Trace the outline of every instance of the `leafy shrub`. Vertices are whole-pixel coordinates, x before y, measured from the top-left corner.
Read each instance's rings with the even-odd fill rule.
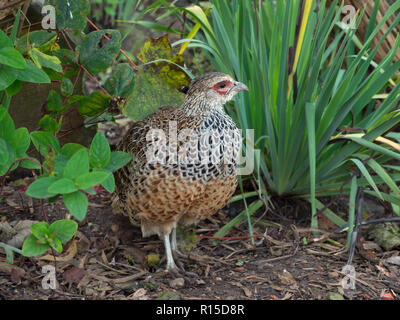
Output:
[[[0,93],[4,98],[0,106],[0,186],[4,183],[6,175],[19,166],[29,169],[39,170],[39,175],[26,191],[27,195],[39,199],[54,201],[61,197],[66,207],[77,220],[81,221],[85,218],[88,206],[88,194],[95,194],[94,186],[101,185],[110,193],[114,191],[115,185],[113,173],[131,160],[131,156],[123,152],[111,152],[110,147],[104,135],[100,132],[95,135],[89,148],[75,143],[60,144],[57,134],[60,130],[65,113],[77,102],[80,114],[88,118],[86,123],[96,124],[96,120],[107,114],[107,118],[112,119],[112,114],[107,113],[111,98],[128,94],[134,82],[133,71],[130,65],[124,64],[123,69],[131,75],[122,81],[115,81],[116,75],[107,82],[107,91],[95,92],[88,96],[74,94],[76,82],[83,71],[90,77],[105,71],[114,62],[121,49],[121,34],[115,30],[94,31],[85,36],[81,33],[86,26],[87,20],[86,15],[90,10],[88,0],[71,1],[71,6],[67,8],[64,0],[51,0],[47,2],[55,6],[58,32],[35,31],[17,38],[19,11],[10,36],[0,30]],[[16,129],[8,110],[12,97],[20,91],[23,82],[50,83],[52,79],[60,83],[60,91],[51,90],[48,97],[47,106],[49,112],[42,117],[38,124],[43,131],[28,132],[27,128],[23,127]],[[51,247],[58,252],[62,252],[62,244],[70,240],[77,230],[77,223],[70,220],[59,220],[49,225],[47,220],[31,226],[32,234],[25,240],[21,253],[27,256],[38,256]],[[69,49],[59,48],[59,35],[71,46],[68,36],[73,37],[76,44],[76,50],[71,47]],[[41,156],[41,160],[29,157],[26,153],[32,143]],[[0,243],[6,250],[9,263],[10,250],[21,254],[19,250]],[[105,44],[101,42],[106,36],[108,40]],[[70,9],[71,14],[65,14]],[[117,72],[122,72],[120,67]]]

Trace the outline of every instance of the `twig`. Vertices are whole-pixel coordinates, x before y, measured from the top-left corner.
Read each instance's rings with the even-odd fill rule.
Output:
[[[358,188],[357,193],[357,199],[358,204],[356,221],[355,226],[353,230],[351,238],[351,242],[349,250],[349,254],[348,258],[347,265],[352,265],[357,239],[359,226],[361,225],[363,216],[362,217],[363,197],[363,192],[361,188]]]
[[[265,236],[261,234],[257,234],[255,235],[241,236],[229,237],[225,237],[207,236],[197,236],[198,238],[203,239],[208,239],[225,240],[238,240],[242,239],[257,238],[261,238]]]
[[[24,5],[21,11],[22,16],[19,23],[17,35],[19,36],[21,32],[25,18],[28,22],[29,26],[30,29],[31,24],[27,17],[27,12],[29,7],[31,3],[31,0],[27,0]]]
[[[120,51],[127,59],[132,65],[136,71],[137,69],[138,71],[138,68],[136,64],[131,60],[125,52],[124,50],[120,49]],[[87,18],[87,20],[92,26],[94,28],[98,31],[100,30],[91,20]],[[108,40],[112,40],[106,35],[104,35],[104,38]]]
[[[400,222],[400,217],[393,217],[391,218],[387,218],[373,219],[366,221],[362,221],[361,226],[363,226],[375,223],[395,222]],[[344,231],[348,228],[348,225],[346,225],[342,227],[334,230],[333,231],[334,234],[340,233]]]
[[[87,73],[87,74],[90,78],[92,80],[96,83],[101,91],[108,96],[111,96],[101,85],[99,81],[82,65],[79,66]]]
[[[126,271],[122,271],[111,267],[97,260],[96,259],[96,263],[97,263],[104,267],[117,273],[124,274],[129,273]],[[142,269],[141,271],[143,271]]]

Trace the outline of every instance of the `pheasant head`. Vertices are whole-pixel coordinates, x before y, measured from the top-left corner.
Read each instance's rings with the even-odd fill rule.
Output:
[[[214,110],[221,109],[225,103],[229,101],[239,92],[244,90],[248,90],[247,86],[240,82],[238,82],[228,75],[217,72],[209,72],[198,78],[192,80],[186,95],[186,99],[183,105],[186,116],[202,115],[206,116]]]

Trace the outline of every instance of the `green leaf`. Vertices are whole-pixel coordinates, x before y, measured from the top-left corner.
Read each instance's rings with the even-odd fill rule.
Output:
[[[23,55],[27,55],[31,48],[39,48],[43,52],[49,51],[57,39],[57,33],[53,31],[49,32],[46,30],[41,30],[39,31],[33,31],[26,34],[17,39],[16,44],[16,49]]]
[[[13,84],[17,78],[16,71],[18,69],[13,68],[3,65],[0,64],[0,91],[4,90]]]
[[[79,187],[79,188],[84,190],[89,188],[90,187],[101,184],[104,181],[112,174],[109,172],[102,172],[94,171],[96,172],[92,172],[84,174],[80,176],[76,179],[76,182]]]
[[[92,187],[85,189],[84,192],[87,193],[91,195],[95,195],[97,194],[95,189]]]
[[[27,61],[27,63],[26,68],[22,69],[23,70],[17,69],[15,69],[16,78],[19,80],[27,82],[38,83],[50,83],[51,81],[47,74],[42,70],[38,68],[35,64],[30,61]]]
[[[121,63],[123,64],[118,64],[115,68],[114,67],[110,76],[106,81],[104,85],[104,88],[110,95],[118,97],[126,97],[133,91],[134,83],[134,73],[131,66],[126,63]]]
[[[15,164],[11,169],[10,166],[13,164],[16,159],[16,157],[14,149],[2,139],[0,138],[1,143],[0,150],[1,155],[0,158],[3,158],[4,162],[0,160],[0,176],[4,175],[7,171],[10,168],[11,171],[15,169],[18,165],[19,164]]]
[[[22,167],[26,169],[41,169],[41,166],[35,162],[29,160],[25,160],[21,162],[21,167]],[[33,160],[37,160],[36,159],[28,157],[25,158],[29,158]]]
[[[63,155],[61,154],[59,154],[55,156],[54,163],[54,174],[58,176],[59,177],[63,175],[64,171],[69,159]]]
[[[107,192],[111,193],[114,192],[115,188],[115,180],[114,176],[108,169],[98,168],[94,168],[93,171],[98,172],[105,172],[109,174],[108,178],[105,179],[101,184],[101,186],[103,186]]]
[[[127,99],[124,108],[124,113],[131,119],[135,121],[139,121],[156,112],[162,106],[178,106],[182,104],[184,100],[184,94],[180,92],[171,84],[162,78],[157,73],[143,72],[138,72],[135,76],[134,89]]]
[[[11,265],[14,264],[14,255],[13,250],[9,247],[11,246],[4,246],[0,241],[0,247],[3,247],[6,255],[6,263],[11,264]],[[21,252],[22,254],[22,251]]]
[[[48,242],[52,248],[53,248],[57,251],[55,252],[61,253],[63,249],[62,244],[60,240],[57,238],[56,237],[49,239]]]
[[[45,4],[49,4],[55,6],[57,28],[60,30],[68,28],[78,31],[82,31],[85,29],[87,22],[87,16],[90,12],[90,5],[88,0],[71,0],[67,1],[63,0],[46,0]]]
[[[115,188],[115,179],[113,174],[110,174],[108,178],[104,180],[101,184],[105,189],[106,191],[110,193],[114,192]]]
[[[69,78],[64,78],[66,77],[62,78],[61,87],[61,92],[63,96],[70,96],[72,95],[74,90],[74,86],[72,82]]]
[[[81,221],[85,218],[88,206],[88,199],[86,195],[78,191],[77,192],[66,194],[63,195],[63,200],[65,205],[70,212],[77,220]]]
[[[22,82],[18,80],[15,80],[6,90],[7,96],[10,97],[14,96],[15,95],[21,90],[22,86]]]
[[[183,56],[174,52],[169,42],[168,34],[166,34],[157,39],[150,38],[143,46],[137,56],[140,61],[144,64],[146,64],[146,72],[158,77],[164,82],[175,89],[179,89],[184,86],[188,86],[190,82],[190,77],[179,67],[184,67],[184,60]]]
[[[90,96],[86,97],[81,98],[83,99],[77,98],[78,99],[79,99],[79,104],[78,109],[81,114],[90,117],[96,116],[104,112],[109,106],[110,101],[110,97],[101,92],[93,92]]]
[[[29,148],[31,139],[30,138],[29,132],[27,128],[23,127],[16,129],[14,135],[14,139],[12,145],[16,153],[16,158],[21,158],[25,156],[25,154]]]
[[[86,96],[77,95],[73,95],[69,97],[68,98],[67,100],[69,104],[73,104],[82,100],[86,98]]]
[[[53,70],[57,72],[62,72],[63,70],[61,65],[61,61],[55,56],[51,56],[44,53],[35,48],[33,48],[29,51],[29,55],[34,63],[39,68],[45,67]]]
[[[38,131],[34,131],[36,132],[31,132],[31,138],[34,145],[37,150],[44,156],[46,156],[50,149],[50,146],[56,153],[60,152],[60,145],[58,140],[55,136],[48,132]]]
[[[0,48],[0,63],[14,68],[20,69],[24,69],[26,66],[26,62],[22,55],[15,49],[10,47],[2,47],[4,48]]]
[[[5,32],[0,29],[0,48],[9,47],[13,47],[12,41],[10,39]]]
[[[5,108],[0,108],[0,138],[3,138],[6,142],[11,143],[14,139],[15,130],[15,126],[13,121],[11,117]]]
[[[58,122],[52,116],[48,114],[45,114],[40,120],[38,124],[40,128],[50,133],[57,132],[60,130],[60,126]]]
[[[0,140],[0,168],[3,164],[5,167],[8,162],[9,158],[9,154],[7,144],[1,137]]]
[[[311,228],[318,229],[318,218],[316,215],[316,200],[315,196],[316,182],[316,154],[315,131],[315,104],[307,103],[306,106],[306,111],[307,131],[308,129],[307,136],[309,153],[310,169],[310,188],[311,216]]]
[[[41,177],[43,178],[39,178],[30,185],[26,191],[26,194],[31,197],[40,199],[44,199],[49,198],[54,196],[55,194],[48,191],[49,186],[53,184],[56,180],[56,178],[54,177]]]
[[[78,64],[77,55],[75,52],[68,49],[60,49],[52,51],[52,54],[56,56],[61,60],[62,64],[67,65],[76,65]]]
[[[79,144],[73,143],[66,143],[61,149],[61,154],[68,158],[70,158],[78,151],[82,149],[88,150],[85,147]]]
[[[62,105],[62,100],[59,94],[54,90],[50,90],[48,98],[48,108],[50,111],[54,111],[58,112],[62,110],[63,106]]]
[[[41,222],[31,225],[30,229],[31,229],[33,235],[38,239],[44,238],[46,234],[47,235],[50,235],[49,230],[49,225],[48,223],[43,221],[44,222]]]
[[[367,180],[368,182],[378,195],[380,192],[373,179],[369,173],[367,169],[363,163],[359,160],[358,159],[352,158],[351,161],[355,163],[362,174]],[[383,200],[382,197],[381,199]]]
[[[110,160],[104,168],[113,172],[123,167],[132,160],[132,156],[130,154],[120,151],[114,151],[116,152],[112,152],[110,156]]]
[[[48,243],[44,244],[37,243],[38,239],[32,234],[33,235],[28,236],[25,240],[22,247],[22,254],[27,257],[37,256],[42,254],[48,250],[49,247]]]
[[[97,74],[107,69],[113,62],[120,51],[121,47],[121,33],[117,30],[107,29],[105,30],[93,31],[86,36],[78,48],[80,56],[80,61],[88,70],[91,74]],[[110,40],[104,39],[105,34]]]
[[[85,174],[89,172],[89,158],[88,153],[86,149],[82,149],[82,150],[77,151],[68,161],[65,167],[64,172],[64,177],[74,180],[81,175]]]
[[[78,225],[75,221],[71,220],[69,220],[63,219],[65,220],[60,220],[56,221],[50,225],[49,229],[50,233],[55,233],[57,238],[63,243],[65,243],[71,239],[77,231]]]
[[[78,190],[78,189],[75,185],[74,181],[70,179],[66,178],[61,178],[50,185],[48,189],[48,192],[55,194],[65,194],[74,192]]]
[[[111,153],[109,144],[107,140],[102,132],[98,132],[93,139],[89,150],[90,164],[93,167],[105,167],[108,163],[110,161]]]

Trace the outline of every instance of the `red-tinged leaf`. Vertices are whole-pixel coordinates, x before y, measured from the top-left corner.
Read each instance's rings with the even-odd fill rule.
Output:
[[[83,115],[90,116],[95,116],[101,114],[106,109],[109,107],[110,97],[100,92],[93,92],[91,95],[80,100],[78,108],[80,113]]]
[[[14,268],[12,268],[11,271],[11,279],[14,283],[19,284],[21,283],[21,279],[20,275],[16,269]]]
[[[64,272],[63,276],[64,280],[68,283],[79,283],[81,279],[85,276],[86,272],[84,269],[80,268],[73,268]]]

